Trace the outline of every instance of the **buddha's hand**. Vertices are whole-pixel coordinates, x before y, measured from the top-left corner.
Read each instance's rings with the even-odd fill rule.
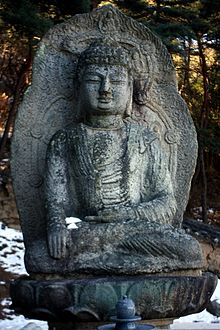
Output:
[[[123,222],[129,220],[134,219],[135,214],[133,209],[129,207],[120,207],[122,208],[117,208],[105,209],[101,211],[98,212],[98,215],[94,216],[87,216],[85,217],[85,221],[91,222],[94,223],[108,223]]]
[[[60,259],[65,258],[67,253],[68,237],[68,230],[65,228],[58,228],[60,229],[53,230],[48,232],[48,244],[50,256],[56,259]]]

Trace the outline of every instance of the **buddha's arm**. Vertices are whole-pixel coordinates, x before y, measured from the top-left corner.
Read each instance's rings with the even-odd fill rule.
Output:
[[[173,192],[172,184],[169,173],[165,174],[161,182],[157,184],[158,191],[151,195],[150,199],[148,201],[144,201],[137,206],[134,207],[134,211],[137,218],[144,219],[161,223],[168,223],[172,224],[172,221],[176,211],[176,201]]]
[[[48,244],[50,255],[55,258],[59,258],[64,257],[66,252],[67,238],[67,230],[65,221],[66,215],[65,210],[65,206],[68,201],[68,181],[67,172],[66,151],[66,136],[65,132],[58,132],[52,139],[48,147],[46,159],[45,188],[46,208],[47,218],[47,222]]]
[[[160,139],[156,139],[151,143],[149,145],[145,157],[149,159],[148,166],[144,173],[144,177],[142,186],[141,190],[142,198],[142,202],[135,208],[136,216],[142,219],[146,219],[151,221],[155,221],[161,223],[167,223],[171,224],[174,216],[176,212],[176,200],[174,195],[173,184],[168,167],[168,160],[167,160],[161,145]]]

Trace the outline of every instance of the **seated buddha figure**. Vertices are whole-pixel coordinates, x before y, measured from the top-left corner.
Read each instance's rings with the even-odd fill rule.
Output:
[[[79,269],[106,268],[112,269],[127,268],[122,263],[134,253],[140,265],[140,258],[150,258],[158,256],[168,259],[168,255],[175,255],[177,248],[172,242],[184,240],[186,234],[172,227],[172,221],[177,207],[169,171],[163,156],[160,132],[152,130],[145,124],[132,119],[133,87],[133,80],[128,51],[119,46],[100,42],[94,42],[79,57],[77,68],[77,80],[78,110],[82,116],[80,122],[73,123],[53,136],[48,147],[45,184],[48,247],[50,256],[55,259],[64,259],[71,255],[81,262]],[[77,231],[70,232],[67,228],[65,218],[72,216],[82,220]],[[164,241],[168,241],[166,248]],[[142,266],[140,272],[144,271]]]

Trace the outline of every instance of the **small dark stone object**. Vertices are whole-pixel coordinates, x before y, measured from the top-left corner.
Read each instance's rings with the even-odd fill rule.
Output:
[[[128,299],[126,295],[121,299],[120,299],[116,305],[116,310],[117,314],[116,319],[131,319],[135,318],[135,307],[134,302],[130,299]]]
[[[116,324],[111,324],[98,327],[98,330],[151,330],[155,330],[157,329],[153,326],[148,324],[144,324],[140,325],[139,324],[135,324],[135,321],[141,320],[141,317],[137,316],[135,316],[135,306],[134,302],[130,299],[127,298],[127,296],[123,296],[123,298],[119,300],[117,304],[116,305],[116,312],[117,316],[115,316],[111,317],[112,320],[116,322]]]

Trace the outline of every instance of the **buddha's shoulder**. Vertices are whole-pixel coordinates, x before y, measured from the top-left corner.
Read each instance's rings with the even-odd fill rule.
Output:
[[[126,126],[127,130],[128,130],[130,135],[139,135],[140,137],[144,137],[149,139],[152,140],[159,137],[159,130],[157,126],[155,125],[150,125],[146,123],[139,122],[133,121],[127,121],[125,122]]]
[[[80,124],[76,123],[72,123],[74,124],[71,124],[62,129],[59,130],[54,134],[53,139],[67,139],[69,136],[77,134],[80,128]]]

